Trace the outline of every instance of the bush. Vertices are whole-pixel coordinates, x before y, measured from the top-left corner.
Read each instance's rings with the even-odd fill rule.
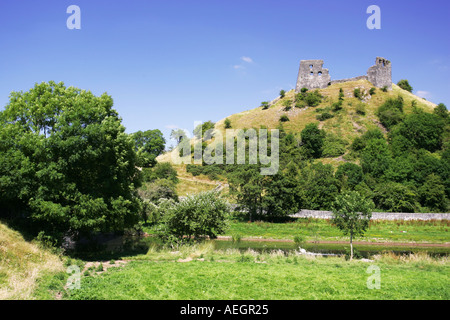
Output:
[[[314,107],[320,104],[322,101],[323,96],[320,94],[318,90],[314,90],[316,91],[306,93],[304,100],[308,106]]]
[[[334,115],[327,112],[325,112],[321,114],[316,116],[316,119],[320,121],[323,121],[334,117]]]
[[[231,124],[231,122],[227,117],[224,122],[225,128],[228,129],[232,127]]]
[[[155,167],[151,168],[144,168],[142,169],[143,181],[146,182],[152,182],[158,179],[166,179],[171,181],[175,183],[178,183],[177,172],[169,162],[166,162],[162,163],[157,163]]]
[[[325,138],[322,153],[322,157],[337,157],[344,154],[346,152],[346,148],[347,142],[336,135],[331,133],[328,133]]]
[[[265,110],[269,108],[269,102],[265,101],[263,101],[262,103],[261,101],[261,106],[263,110]]]
[[[354,97],[355,97],[361,100],[363,98],[360,88],[356,88],[355,90],[354,88]]]
[[[281,90],[279,94],[280,96],[280,98],[284,98],[286,92],[284,91],[286,90]]]
[[[407,92],[412,92],[413,88],[412,87],[409,83],[408,80],[403,79],[401,80],[397,83],[398,86],[404,90],[409,91]]]
[[[377,115],[380,121],[386,128],[391,129],[395,125],[401,122],[404,116],[403,111],[403,98],[399,95],[397,99],[388,98],[377,110]]]
[[[372,95],[374,95],[376,93],[376,89],[377,88],[373,87],[369,90],[369,94]]]
[[[379,209],[386,210],[392,212],[415,212],[418,206],[417,205],[418,194],[407,186],[399,183],[391,182],[388,182],[377,185],[374,191],[373,201]]]
[[[284,106],[283,110],[285,111],[289,111],[292,107],[292,101],[290,100],[285,100],[282,102],[283,108]]]
[[[339,100],[339,101],[332,104],[332,106],[331,106],[333,111],[336,112],[342,109],[342,104],[343,104],[342,100]]]
[[[178,196],[176,190],[176,186],[174,182],[167,179],[158,179],[150,183],[149,183],[142,187],[138,192],[141,197],[151,202],[157,202],[160,198],[168,199],[172,199],[176,201],[178,200]]]
[[[279,120],[281,122],[285,122],[290,121],[288,116],[286,115],[282,115]]]
[[[183,241],[183,239],[187,241],[204,239],[205,237],[216,238],[218,234],[225,232],[228,226],[228,219],[230,212],[229,204],[215,191],[209,191],[186,197],[183,201],[174,204],[168,208],[164,214],[160,231],[160,236],[164,239],[171,239],[171,236],[175,237],[177,241]]]
[[[311,157],[318,158],[322,155],[322,150],[326,134],[323,130],[319,129],[317,123],[309,123],[301,132],[301,136],[303,147]]]

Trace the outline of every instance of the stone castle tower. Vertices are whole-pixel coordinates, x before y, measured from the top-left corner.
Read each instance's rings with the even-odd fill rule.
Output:
[[[328,69],[323,68],[324,60],[302,60],[300,64],[296,87],[295,92],[300,92],[301,88],[314,89],[322,89],[334,83],[340,83],[348,81],[362,80],[362,79],[370,81],[374,86],[380,88],[387,87],[388,90],[392,90],[392,68],[390,60],[380,57],[376,57],[375,65],[369,68],[366,75],[348,79],[336,80],[331,81],[331,78]]]

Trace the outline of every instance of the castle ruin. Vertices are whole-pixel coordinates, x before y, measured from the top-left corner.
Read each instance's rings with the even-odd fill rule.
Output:
[[[388,90],[392,90],[392,70],[390,61],[381,57],[377,57],[374,65],[369,68],[366,75],[356,77],[347,79],[335,80],[331,80],[329,69],[323,68],[324,60],[302,60],[300,64],[296,87],[295,92],[300,92],[302,88],[313,89],[322,89],[332,84],[359,80],[367,80],[373,84],[376,87],[380,88],[387,87]]]

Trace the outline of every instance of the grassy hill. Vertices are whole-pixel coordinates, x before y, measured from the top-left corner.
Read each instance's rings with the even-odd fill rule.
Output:
[[[59,256],[52,253],[48,250],[44,249],[37,244],[32,242],[27,242],[19,232],[13,230],[4,223],[0,222],[0,300],[19,299],[37,299],[36,290],[40,281],[45,277],[49,275],[64,271],[63,263]]]
[[[384,133],[388,132],[379,121],[375,111],[388,99],[402,96],[404,103],[404,113],[409,115],[413,110],[413,103],[419,108],[427,112],[432,112],[436,105],[405,90],[394,84],[391,91],[384,92],[376,87],[374,94],[370,95],[369,91],[373,86],[368,80],[359,80],[333,84],[324,89],[319,90],[320,94],[324,97],[318,106],[298,108],[292,104],[291,110],[285,111],[283,103],[287,100],[293,101],[296,93],[292,90],[288,91],[283,98],[278,97],[270,102],[270,107],[264,110],[261,106],[231,115],[216,122],[215,129],[225,133],[225,118],[230,120],[232,129],[260,128],[262,126],[273,129],[280,125],[279,119],[283,115],[288,115],[289,121],[282,123],[286,131],[292,133],[300,140],[300,133],[309,122],[318,123],[320,128],[325,130],[330,136],[339,138],[346,145],[344,154],[337,156],[325,156],[318,160],[326,164],[331,164],[336,167],[344,161],[350,161],[357,162],[357,159],[347,157],[351,142],[369,129],[380,128]],[[344,93],[342,109],[336,112],[332,111],[332,104],[338,100],[341,87]],[[178,151],[171,151],[160,156],[156,159],[161,162],[172,162],[172,152]],[[331,113],[334,117],[323,121],[317,120],[317,116],[325,112]],[[185,171],[185,165],[177,165],[177,170],[179,175],[192,177]],[[354,96],[354,90],[359,88],[363,95],[362,100]],[[192,139],[190,144],[194,144],[196,140]],[[183,183],[179,188],[184,188]]]

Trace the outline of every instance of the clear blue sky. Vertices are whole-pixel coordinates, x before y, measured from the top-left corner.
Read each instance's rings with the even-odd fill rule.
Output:
[[[91,91],[97,95],[106,92],[110,94],[128,132],[159,128],[167,139],[172,127],[184,128],[192,132],[194,121],[217,121],[231,114],[257,107],[261,101],[274,99],[281,89],[294,89],[300,59],[323,59],[333,80],[363,75],[374,62],[377,55],[392,60],[394,82],[407,78],[416,93],[436,103],[442,102],[450,107],[450,50],[449,45],[450,1],[378,0],[320,0],[316,1],[270,0],[160,0],[156,1],[130,0],[101,1],[91,0],[0,0],[0,111],[7,104],[10,91],[27,91],[37,82],[52,80]],[[374,4],[381,8],[381,30],[370,30],[366,27],[367,7]],[[71,30],[66,27],[67,7],[73,4],[81,8],[81,30]]]

